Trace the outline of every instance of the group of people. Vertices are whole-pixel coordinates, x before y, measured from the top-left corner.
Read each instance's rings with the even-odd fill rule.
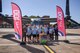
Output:
[[[39,42],[41,38],[41,36],[42,36],[46,35],[49,40],[51,41],[55,39],[56,40],[58,40],[58,31],[57,27],[50,25],[51,26],[45,25],[33,25],[33,27],[30,23],[27,27],[26,25],[25,32],[25,34],[23,34],[27,36],[27,42]],[[54,37],[55,37],[55,38],[54,39]]]

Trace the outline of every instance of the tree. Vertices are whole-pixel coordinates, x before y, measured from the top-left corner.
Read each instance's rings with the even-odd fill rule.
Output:
[[[37,16],[32,16],[34,15],[30,16],[28,17],[30,18],[37,18]]]
[[[9,15],[7,14],[5,14],[5,17],[9,17]]]
[[[22,16],[25,17],[29,17],[26,15]]]
[[[37,16],[37,18],[42,18],[39,16]]]

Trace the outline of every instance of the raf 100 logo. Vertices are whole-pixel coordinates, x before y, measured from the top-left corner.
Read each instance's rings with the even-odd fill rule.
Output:
[[[14,10],[13,13],[14,20],[20,20],[20,14],[19,10]]]
[[[58,20],[62,20],[62,13],[60,12],[58,12]]]
[[[58,15],[59,27],[62,27],[62,12],[58,12]]]

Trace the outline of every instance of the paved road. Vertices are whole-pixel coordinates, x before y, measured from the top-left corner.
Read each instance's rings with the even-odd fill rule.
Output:
[[[9,36],[5,34],[4,35],[2,34],[0,38],[0,53],[48,53],[48,52],[43,46],[43,45],[36,44],[32,44],[20,45],[20,40],[16,40],[16,39],[11,37],[10,39]]]
[[[12,34],[8,33],[2,33],[4,34],[0,34],[0,53],[50,53],[42,46],[44,45],[34,44],[29,44],[23,45],[23,46],[19,44],[20,42],[20,40],[16,40],[16,39],[12,37],[14,36],[9,36]],[[76,36],[72,35],[74,36],[67,36],[67,38],[70,42],[70,44],[65,43],[63,42],[59,42],[59,44],[58,44],[55,42],[50,42],[48,46],[54,51],[57,53],[80,53],[80,36]],[[60,40],[63,40],[65,38],[63,37],[59,37]],[[8,34],[10,35],[7,35]],[[50,43],[51,43],[51,44],[50,45]]]
[[[63,43],[65,42],[60,42],[59,45],[54,44],[54,46],[52,45],[53,46],[48,46],[55,51],[57,53],[80,53],[80,42],[79,44],[80,40],[76,40],[76,42],[73,41],[71,44]]]

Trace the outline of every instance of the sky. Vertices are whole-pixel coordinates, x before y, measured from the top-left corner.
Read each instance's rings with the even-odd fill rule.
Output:
[[[20,8],[22,12],[23,17],[25,15],[29,16],[33,15],[42,17],[43,16],[47,15],[51,17],[52,18],[56,18],[56,5],[60,6],[63,10],[64,14],[65,17],[66,15],[65,14],[66,4],[66,0],[2,0],[2,14],[6,15],[4,14],[12,15],[11,1],[12,2],[13,2],[17,4]],[[80,3],[80,0],[69,0],[70,2],[70,14],[72,19],[80,23],[80,5],[79,7]]]

